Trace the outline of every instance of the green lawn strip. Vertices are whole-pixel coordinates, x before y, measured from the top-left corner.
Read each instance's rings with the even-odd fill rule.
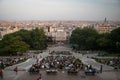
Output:
[[[108,54],[104,54],[104,56],[115,57],[120,57],[120,53],[106,53]]]
[[[102,59],[94,58],[97,62],[108,65],[107,63],[108,63],[114,59],[107,59],[109,58],[105,59]],[[116,65],[119,69],[120,68],[120,64],[113,64],[109,66],[116,67]]]
[[[28,59],[23,59],[19,61],[14,64],[14,65],[17,64],[21,63],[26,61]]]
[[[28,59],[23,59],[13,64],[12,65],[18,64],[26,61]],[[2,66],[1,64],[0,69],[5,69],[5,68],[10,66],[11,65],[5,64]]]

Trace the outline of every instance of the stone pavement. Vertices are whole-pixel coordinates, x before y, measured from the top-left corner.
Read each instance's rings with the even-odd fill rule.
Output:
[[[72,52],[75,57],[80,59],[84,64],[88,65],[92,65],[92,67],[97,68],[95,69],[100,70],[100,66],[102,65],[103,67],[103,71],[113,70],[114,68],[113,67],[102,64],[95,61],[94,59],[89,58],[88,59],[89,55],[85,56],[86,55],[82,56],[84,55],[78,53]],[[92,55],[91,53],[90,57]],[[93,53],[93,55],[94,55],[94,54]]]
[[[57,74],[52,74],[50,75],[46,74],[46,72],[42,70],[40,72],[42,75],[42,79],[45,80],[104,80],[102,79],[96,75],[94,76],[90,75],[86,76],[83,71],[80,71],[77,75],[73,75],[67,74],[67,72],[60,71],[59,70]],[[29,72],[23,71],[19,71],[18,74],[17,74],[12,71],[8,71],[3,74],[6,75],[8,75],[8,76],[5,77],[5,75],[4,78],[3,80],[37,80],[37,79],[39,76],[39,74],[29,74]],[[11,76],[13,77],[9,76],[9,75],[13,75]]]
[[[103,71],[107,71],[115,69],[113,67],[102,64],[95,61],[94,59],[84,57],[80,59],[82,60],[82,62],[87,65],[91,65],[98,70],[100,70],[100,66],[102,65],[103,67]]]
[[[65,73],[58,72],[58,75],[53,76],[51,75],[46,75],[45,71],[41,71],[41,72],[43,76],[44,80],[57,80],[55,79],[60,80],[120,80],[119,76],[120,72],[117,72],[113,71],[113,67],[108,66],[104,65],[103,66],[103,70],[106,71],[100,74],[96,74],[95,76],[86,76],[85,77],[84,72],[80,72],[77,76],[73,75],[75,76],[71,76],[67,75],[66,71]],[[36,63],[36,59],[32,58],[30,60],[29,58],[26,62],[18,64],[17,65],[18,67],[19,65],[19,70],[21,69],[22,70],[27,70],[25,71],[19,71],[18,74],[17,75],[13,72],[15,71],[11,71],[9,70],[13,70],[16,65],[6,68],[4,72],[5,78],[2,80],[36,80],[36,77],[40,76],[38,75],[31,75],[27,72],[26,72],[32,64]],[[89,58],[86,57],[81,54],[79,54],[74,52],[73,53],[71,49],[67,47],[60,46],[58,47],[50,47],[46,52],[40,53],[42,54],[37,55],[37,58],[41,59],[40,55],[41,57],[42,55],[42,59],[43,58],[49,55],[49,51],[56,50],[65,50],[69,51],[68,50],[72,52],[74,57],[81,59],[84,64],[89,64],[93,65],[93,67],[99,70],[100,68],[100,66],[101,64],[97,62],[93,59]]]
[[[22,75],[26,72],[24,71],[18,71],[17,75],[16,72],[12,71],[5,70],[3,74],[3,79],[1,80],[18,80],[19,77],[24,77],[24,75]]]
[[[26,70],[32,66],[32,64],[36,62],[36,59],[35,58],[31,58],[26,61],[22,63],[11,66],[4,69],[5,70],[12,70],[17,66],[18,66],[18,70],[21,71]]]
[[[27,70],[33,65],[31,64],[35,64],[36,62],[36,58],[29,58],[28,60],[22,63],[18,64],[5,68],[5,70],[13,70],[17,65],[18,67],[19,72],[20,71]],[[37,58],[40,60],[45,57],[49,55],[48,52],[44,52],[39,54],[38,53]],[[41,56],[41,57],[40,58],[40,56]]]
[[[120,80],[120,71],[109,71],[111,72],[107,71],[109,72],[105,71],[107,72],[103,72],[100,74],[96,74],[104,80]]]
[[[96,56],[96,54],[84,55],[84,56],[81,54],[73,52],[71,48],[70,47],[60,46],[55,46],[48,49],[51,51],[66,51],[64,50],[72,52],[75,57],[80,59],[84,64],[89,65],[87,64],[91,65],[98,70],[100,69],[100,65],[104,66],[103,67],[103,71],[113,70],[114,68],[113,67],[102,64],[95,61],[94,59],[88,58],[86,57]]]

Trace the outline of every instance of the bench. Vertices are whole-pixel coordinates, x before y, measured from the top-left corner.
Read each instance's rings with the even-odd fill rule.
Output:
[[[46,73],[49,74],[56,74],[57,72],[57,70],[52,70],[54,69],[50,70],[46,70]]]
[[[88,74],[93,75],[95,75],[96,71],[95,69],[87,69],[89,70],[85,70],[85,74],[88,75]]]

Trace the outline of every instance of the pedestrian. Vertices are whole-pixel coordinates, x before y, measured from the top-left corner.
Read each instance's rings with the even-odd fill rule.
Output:
[[[14,70],[16,73],[17,75],[18,69],[17,65],[14,69]]]
[[[102,65],[100,65],[100,73],[102,73]]]
[[[3,79],[3,72],[1,68],[0,71],[0,78]]]
[[[2,69],[6,68],[5,67],[4,62],[2,60],[1,64],[0,64]]]
[[[38,76],[37,80],[42,80],[42,74],[40,73],[39,78]]]
[[[36,58],[36,64],[38,64],[39,60],[40,59]]]

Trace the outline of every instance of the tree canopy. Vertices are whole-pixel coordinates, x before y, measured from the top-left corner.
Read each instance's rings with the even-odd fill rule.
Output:
[[[43,29],[39,29],[38,28],[34,29],[30,31],[25,30],[21,30],[17,32],[5,35],[1,41],[0,42],[0,55],[16,55],[18,52],[23,53],[29,50],[29,49],[40,50],[46,49],[47,45],[47,39],[45,33]]]
[[[120,52],[120,28],[115,29],[112,31],[110,32],[112,33],[105,33],[99,34],[96,30],[88,28],[83,28],[85,29],[76,28],[78,29],[73,30],[72,34],[70,38],[70,44],[73,44],[78,45],[77,48],[77,49],[81,50],[79,49],[83,49],[88,50],[88,49],[97,50],[112,51],[115,51]],[[72,46],[73,48],[76,46]]]
[[[120,27],[116,29],[115,28],[112,32],[111,30],[110,36],[111,44],[111,49],[115,50],[116,51],[120,52]]]
[[[96,41],[95,41],[97,37],[98,33],[93,29],[83,28],[85,29],[76,28],[78,29],[75,29],[72,33],[71,37],[70,38],[70,43],[73,44],[77,44],[79,49],[90,49],[95,48]]]
[[[43,29],[39,29],[37,28],[31,31],[31,48],[39,50],[40,49],[41,50],[46,49],[47,45],[47,38]]]

